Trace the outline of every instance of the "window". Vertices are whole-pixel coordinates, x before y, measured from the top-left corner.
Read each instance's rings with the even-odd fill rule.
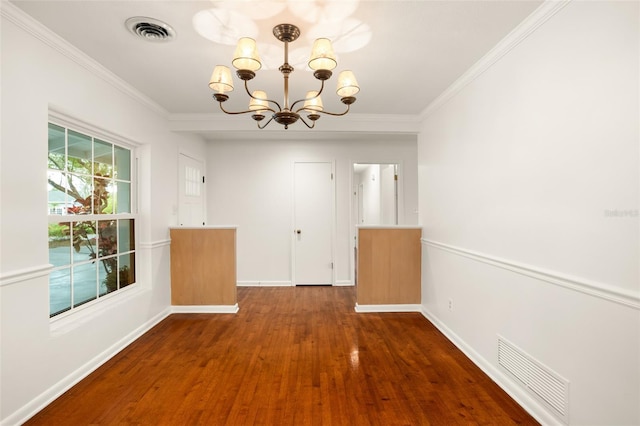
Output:
[[[50,300],[50,317],[67,312],[116,292],[135,283],[136,274],[135,249],[135,219],[132,213],[132,150],[56,124],[49,123],[48,134],[48,171],[47,175],[49,224],[48,228],[49,260],[53,267],[49,280]]]

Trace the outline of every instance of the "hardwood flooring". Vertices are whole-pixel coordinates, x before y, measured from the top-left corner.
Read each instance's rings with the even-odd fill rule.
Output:
[[[380,425],[488,425],[537,424],[529,415],[458,350],[419,313],[354,313],[355,289],[351,287],[287,287],[283,288],[238,288],[238,314],[174,314],[167,318],[32,418],[27,425]]]

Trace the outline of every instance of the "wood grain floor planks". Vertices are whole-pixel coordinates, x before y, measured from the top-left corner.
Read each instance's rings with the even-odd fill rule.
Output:
[[[351,287],[294,287],[258,288],[238,288],[239,313],[235,314],[174,314],[163,321],[32,418],[27,425],[426,425],[532,425],[538,424],[419,313],[354,313],[355,289]]]

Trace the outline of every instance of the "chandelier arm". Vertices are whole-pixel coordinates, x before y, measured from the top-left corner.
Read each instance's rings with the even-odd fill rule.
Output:
[[[305,121],[302,115],[300,115],[299,119],[310,129],[314,128],[315,124],[315,120],[311,122],[313,123],[310,125]]]
[[[271,117],[265,124],[261,126],[259,121],[256,122],[259,129],[263,129],[273,120],[273,116],[271,116]]]
[[[235,111],[229,111],[223,108],[222,102],[219,102],[220,106],[220,109],[225,113],[231,115],[237,115],[249,113],[255,113],[257,112],[253,110]],[[275,112],[274,110],[270,109],[269,108],[270,111]]]
[[[334,116],[342,116],[346,115],[349,111],[350,109],[350,105],[347,105],[347,109],[343,112],[342,113],[338,113],[330,112],[322,110],[315,110],[312,112],[316,113],[329,115]],[[304,106],[296,111],[296,113],[298,113],[303,110],[304,110]]]
[[[301,102],[303,102],[314,99],[318,97],[322,94],[325,84],[324,85],[324,80],[321,80],[321,85],[320,89],[316,95],[316,96],[310,98],[306,98],[297,100],[292,104],[291,109],[292,110],[294,110],[295,105]],[[299,108],[296,112],[300,111],[305,108]]]
[[[276,101],[269,99],[263,99],[255,97],[252,94],[248,87],[248,82],[249,81],[245,80],[244,85],[246,92],[250,98],[258,100],[270,102],[276,105],[278,109],[278,111],[282,111],[280,104]],[[276,112],[274,109],[268,108],[267,109],[275,113]]]
[[[342,116],[346,115],[349,111],[350,109],[350,105],[347,105],[347,109],[344,112],[340,113],[335,113],[321,110],[319,111],[313,111],[315,112],[328,115],[335,116]]]

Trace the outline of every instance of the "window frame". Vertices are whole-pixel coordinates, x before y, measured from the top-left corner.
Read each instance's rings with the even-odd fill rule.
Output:
[[[63,214],[51,213],[47,198],[47,224],[58,223],[86,222],[93,221],[97,226],[100,221],[131,220],[133,225],[133,247],[121,252],[119,246],[111,256],[103,256],[103,258],[116,257],[134,253],[134,273],[133,282],[125,286],[100,295],[100,276],[98,272],[96,278],[97,289],[95,298],[82,302],[74,307],[73,292],[73,280],[71,284],[71,305],[68,309],[53,315],[51,311],[51,272],[67,268],[70,272],[75,265],[92,263],[90,259],[74,263],[73,256],[66,265],[53,266],[48,275],[49,277],[48,290],[50,295],[48,305],[50,322],[54,323],[84,311],[86,313],[88,308],[104,305],[104,302],[125,294],[139,287],[141,261],[140,256],[139,230],[140,222],[138,208],[138,149],[140,145],[128,139],[57,111],[50,110],[47,123],[47,130],[50,124],[61,127],[65,129],[65,135],[70,131],[77,132],[90,138],[93,146],[95,139],[112,145],[112,165],[115,164],[115,153],[117,147],[129,150],[129,206],[130,213],[84,214]],[[96,178],[93,164],[95,160],[92,153],[92,169],[91,180]],[[68,135],[65,139],[65,152],[67,149]],[[113,183],[117,182],[118,178],[112,176]],[[47,176],[51,170],[47,164]],[[101,261],[98,257],[98,268]],[[92,152],[96,148],[92,147]]]

